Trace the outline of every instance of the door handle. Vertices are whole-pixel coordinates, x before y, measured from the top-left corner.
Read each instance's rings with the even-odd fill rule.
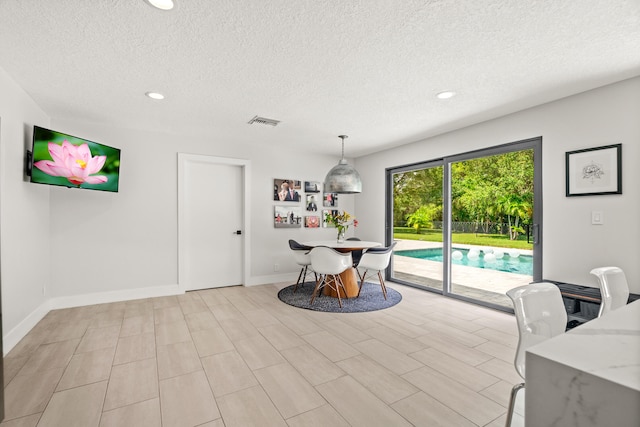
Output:
[[[240,235],[242,234],[242,230],[237,230],[232,233],[233,234]]]
[[[533,224],[532,229],[533,244],[536,245],[539,243],[539,224]]]

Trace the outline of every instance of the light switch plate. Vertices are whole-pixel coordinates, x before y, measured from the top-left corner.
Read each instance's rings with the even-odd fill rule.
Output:
[[[603,211],[592,211],[592,224],[595,225],[603,225],[604,223]]]

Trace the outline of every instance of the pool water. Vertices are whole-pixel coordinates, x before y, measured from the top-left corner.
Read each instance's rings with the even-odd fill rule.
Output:
[[[520,255],[516,257],[511,257],[506,249],[504,256],[500,259],[496,259],[486,263],[484,258],[485,254],[481,251],[477,257],[470,259],[468,256],[469,249],[453,248],[452,253],[458,251],[462,253],[462,259],[450,258],[453,264],[506,272],[531,276],[533,275],[533,261],[531,256],[527,255]],[[442,248],[431,248],[429,249],[405,250],[393,252],[396,255],[440,262],[443,262]]]

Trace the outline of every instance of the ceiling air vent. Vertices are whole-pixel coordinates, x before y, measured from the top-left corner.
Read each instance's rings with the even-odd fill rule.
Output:
[[[250,124],[259,124],[273,126],[277,126],[280,121],[278,120],[270,119],[262,117],[256,116],[255,116],[247,123]]]

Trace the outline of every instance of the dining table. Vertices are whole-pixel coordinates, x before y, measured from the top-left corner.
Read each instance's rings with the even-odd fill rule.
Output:
[[[333,240],[323,240],[302,242],[303,245],[313,248],[320,246],[328,247],[344,253],[367,249],[382,246],[381,243],[373,241],[351,240],[347,240],[340,242]],[[340,288],[340,298],[346,297],[349,298],[357,297],[359,292],[359,287],[358,282],[359,280],[356,268],[352,267],[347,269],[339,275],[344,285],[344,291]],[[322,291],[325,295],[337,298],[338,292],[326,285]]]

